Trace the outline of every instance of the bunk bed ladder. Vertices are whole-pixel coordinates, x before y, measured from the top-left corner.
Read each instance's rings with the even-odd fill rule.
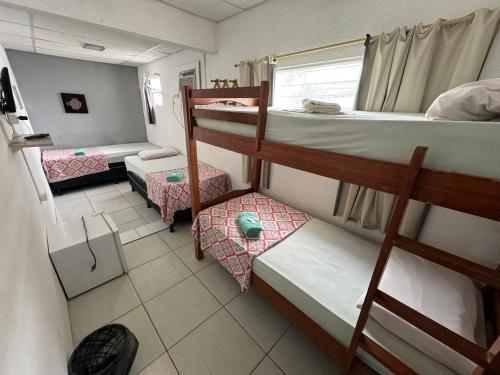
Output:
[[[392,371],[398,374],[416,374],[416,372],[367,336],[363,332],[368,319],[370,310],[374,302],[378,304],[466,357],[478,365],[473,374],[500,374],[500,335],[490,348],[486,350],[473,343],[380,290],[378,286],[391,253],[393,246],[463,274],[475,280],[500,290],[500,271],[491,269],[430,246],[424,244],[398,234],[399,228],[409,201],[412,195],[427,149],[423,147],[417,147],[413,155],[405,176],[389,226],[381,248],[355,329],[343,365],[342,374],[347,375],[359,346]]]

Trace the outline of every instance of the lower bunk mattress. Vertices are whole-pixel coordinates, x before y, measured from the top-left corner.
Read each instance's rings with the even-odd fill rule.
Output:
[[[310,216],[257,193],[252,193],[222,203],[200,212],[193,226],[193,234],[200,243],[201,249],[213,255],[236,279],[244,291],[249,280],[249,269],[308,316],[344,346],[348,348],[360,310],[357,306],[360,298],[367,290],[380,248],[380,244],[369,242],[333,225]],[[402,339],[397,335],[371,318],[364,331],[370,338],[395,355],[417,372],[424,374],[456,374],[456,372],[442,362],[428,355],[408,341]],[[236,221],[238,213],[245,211],[256,212],[264,229],[258,239],[246,239]],[[390,373],[384,366],[360,349],[359,357],[380,373]],[[454,352],[461,358],[459,373],[471,373],[472,363]],[[478,331],[485,331],[482,319],[478,318],[477,325]],[[438,344],[436,350],[443,351]]]
[[[380,245],[356,237],[342,229],[317,219],[313,218],[300,229],[268,251],[254,259],[252,271],[274,289],[295,305],[337,340],[347,347],[349,345],[360,310],[356,306],[360,297],[367,289],[378,255]],[[457,374],[453,370],[428,356],[407,342],[401,339],[375,321],[370,318],[363,332],[420,374]],[[360,358],[381,374],[391,374],[388,370],[366,353],[359,351]]]
[[[150,160],[142,160],[138,156],[126,157],[124,162],[129,173],[133,173],[136,179],[141,178],[141,185],[146,186],[147,194],[148,199],[160,208],[160,213],[164,222],[170,225],[174,223],[174,216],[176,212],[183,211],[191,207],[191,195],[189,175],[187,165],[187,158],[183,155],[178,155]],[[222,171],[204,163],[199,163],[200,193],[200,198],[201,202],[206,202],[216,198],[232,189],[229,175]],[[172,171],[181,171],[185,177],[178,182],[170,182],[165,179]]]

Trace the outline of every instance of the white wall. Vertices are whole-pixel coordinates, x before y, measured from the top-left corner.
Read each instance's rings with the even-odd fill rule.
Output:
[[[439,18],[451,18],[464,15],[482,7],[500,6],[499,0],[418,0],[360,0],[356,1],[340,0],[271,0],[262,5],[217,24],[216,31],[217,55],[206,55],[206,70],[207,80],[215,78],[238,78],[238,71],[233,65],[241,60],[261,57],[266,55],[279,54],[361,37],[368,33],[377,34],[381,31],[387,31],[401,25],[410,25],[422,22],[430,23]],[[272,165],[271,190],[266,193],[325,220],[342,225],[337,218],[331,217],[338,185],[337,181],[279,166]],[[164,97],[164,106],[157,109],[159,119],[155,130],[147,130],[150,142],[166,145],[170,144],[184,150],[184,134],[172,114],[171,96],[177,91],[178,66],[197,56],[179,54],[139,67],[140,76],[146,72],[160,72]],[[235,189],[244,186],[241,177],[241,162],[238,155],[203,144],[199,149],[199,158],[229,172]],[[500,76],[500,43],[496,43],[485,70],[489,77]],[[347,228],[364,236],[381,239],[377,233],[360,229],[348,222]],[[199,60],[204,56],[197,54]]]
[[[141,114],[142,108],[137,69],[133,67],[78,60],[19,51],[7,50],[9,60],[18,79],[20,91],[31,115],[31,123],[37,133],[51,133],[55,148],[72,148],[118,144],[123,143],[142,142],[146,140],[146,134],[144,118]],[[84,94],[89,112],[84,114],[65,113],[60,93],[73,93]]]
[[[8,138],[11,134],[10,126],[0,116],[0,173],[2,180],[0,184],[0,366],[0,373],[10,375],[67,374],[66,366],[68,355],[72,347],[72,342],[67,303],[48,256],[45,226],[55,220],[53,200],[41,167],[38,149],[27,150],[26,155],[35,176],[42,177],[39,181],[40,189],[45,189],[48,196],[48,201],[41,203],[21,151],[14,151],[8,147]],[[17,85],[3,47],[0,46],[0,68],[6,66],[10,68],[12,84]],[[27,114],[22,109],[18,114]]]

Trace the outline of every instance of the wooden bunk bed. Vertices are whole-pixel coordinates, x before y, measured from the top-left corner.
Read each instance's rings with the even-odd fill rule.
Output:
[[[265,139],[269,87],[267,82],[262,82],[261,86],[225,89],[195,89],[184,87],[182,92],[187,146],[191,185],[193,219],[202,210],[233,198],[259,191],[262,161],[268,161],[315,174],[364,186],[399,196],[384,239],[349,347],[343,345],[298,308],[256,275],[252,274],[251,284],[256,288],[339,363],[343,364],[343,373],[374,373],[355,355],[359,346],[388,369],[396,373],[415,374],[414,370],[363,333],[373,302],[378,304],[477,364],[474,374],[500,374],[500,269],[494,270],[400,235],[398,231],[408,202],[412,199],[494,220],[500,222],[500,181],[492,179],[456,173],[450,173],[422,168],[427,149],[417,146],[408,165],[330,152],[272,141]],[[496,326],[496,341],[487,349],[482,348],[381,291],[378,287],[393,246],[457,272],[489,287],[491,300],[488,309]],[[206,143],[253,157],[253,168],[250,188],[229,192],[212,201],[201,204],[199,195],[196,141]],[[205,118],[252,125],[256,127],[256,136],[252,138],[197,126],[196,118]],[[196,106],[228,100],[248,105],[258,105],[258,113],[213,111]],[[196,259],[203,259],[203,254],[198,243],[195,250]]]

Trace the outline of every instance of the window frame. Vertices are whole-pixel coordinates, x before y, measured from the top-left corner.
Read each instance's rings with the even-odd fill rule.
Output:
[[[277,94],[279,93],[278,82],[278,74],[283,71],[304,70],[311,67],[311,70],[332,65],[346,65],[354,63],[359,63],[359,72],[354,90],[353,100],[351,106],[343,106],[344,109],[351,110],[355,106],[356,94],[358,89],[362,71],[363,63],[363,56],[357,56],[353,57],[320,61],[310,63],[284,66],[276,66],[273,79],[273,105],[276,106],[277,98]],[[302,106],[290,107],[285,107],[281,106],[282,109],[289,110],[300,109]],[[305,82],[302,86],[308,86]],[[315,83],[309,84],[309,85],[313,85]],[[314,100],[314,97],[310,98]]]

